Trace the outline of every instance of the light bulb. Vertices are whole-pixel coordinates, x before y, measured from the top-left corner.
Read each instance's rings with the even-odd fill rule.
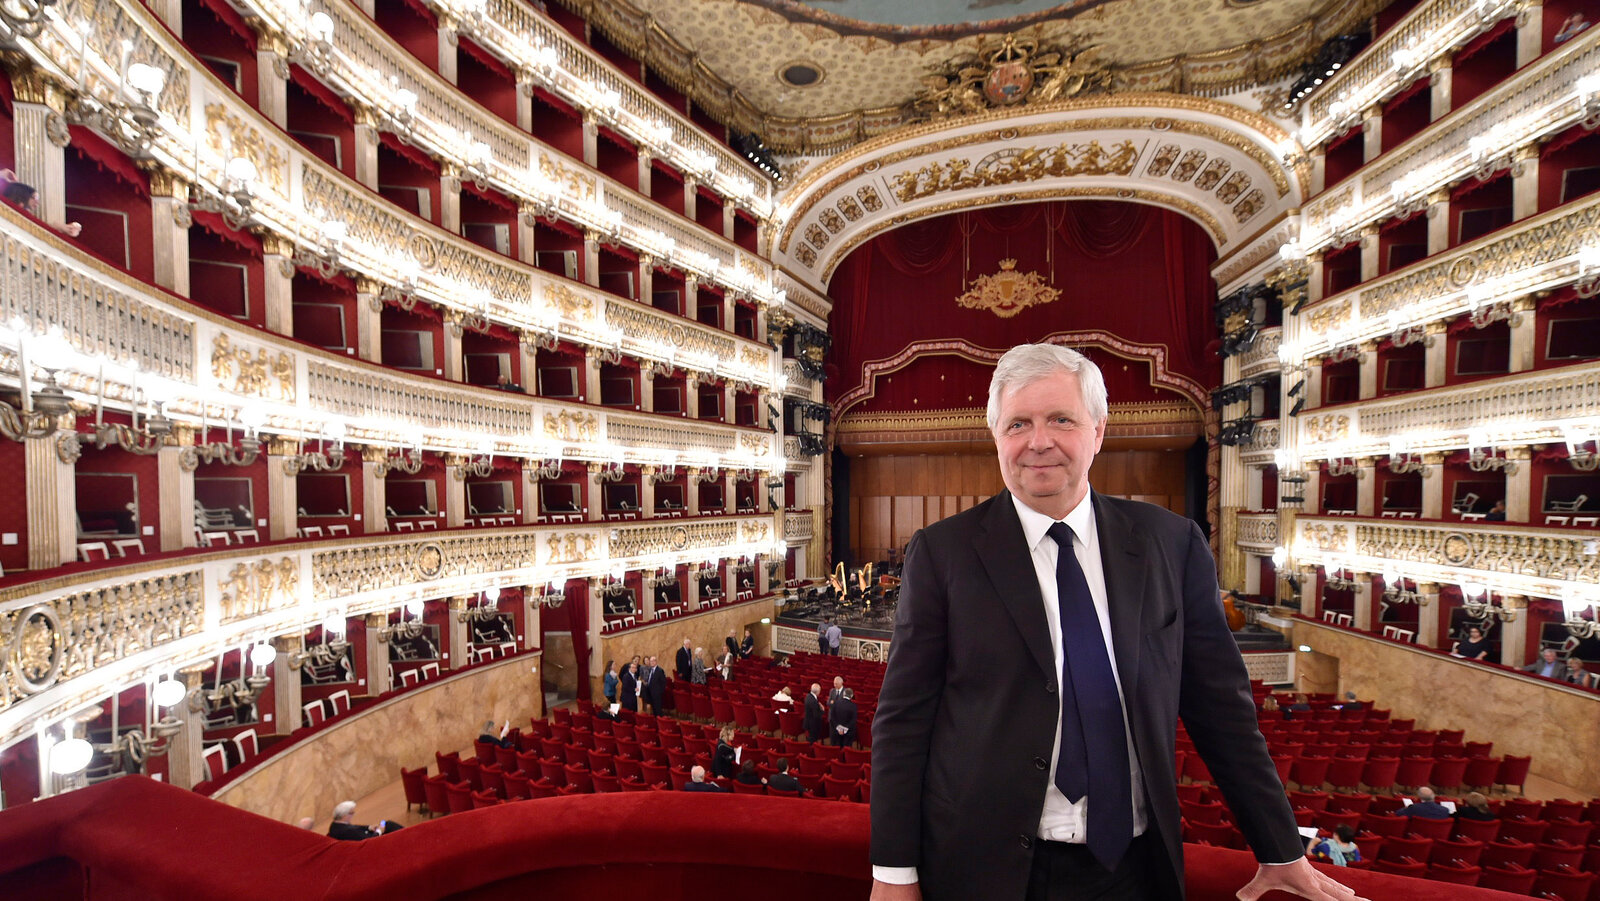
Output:
[[[56,744],[50,751],[50,768],[53,773],[65,776],[75,774],[84,770],[88,765],[93,754],[93,747],[87,740],[80,738],[72,738]]]
[[[276,660],[277,652],[271,645],[264,643],[253,645],[250,651],[250,659],[252,664],[259,668],[269,666]]]
[[[172,707],[181,702],[187,694],[187,689],[182,682],[172,679],[166,679],[157,683],[152,692],[152,698],[159,707]]]
[[[166,73],[160,69],[144,63],[134,63],[129,66],[126,73],[126,81],[129,86],[153,99],[160,94],[165,85]]]

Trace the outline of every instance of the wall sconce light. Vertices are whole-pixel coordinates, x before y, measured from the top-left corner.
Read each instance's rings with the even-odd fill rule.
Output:
[[[423,616],[424,608],[423,601],[413,600],[406,603],[400,610],[400,618],[398,622],[384,626],[377,631],[378,641],[386,643],[395,640],[410,640],[421,636],[424,630]]]
[[[423,455],[420,445],[409,449],[391,448],[387,457],[379,465],[379,473],[385,476],[391,472],[398,470],[407,474],[417,474],[422,467]]]
[[[500,615],[497,604],[502,591],[497,587],[491,587],[480,594],[479,603],[466,607],[457,613],[458,620],[464,623],[477,624],[498,619]]]
[[[297,247],[290,265],[311,269],[324,278],[330,279],[345,271],[341,261],[342,246],[348,234],[348,226],[344,222],[336,220],[323,220],[320,226],[319,245],[316,249]]]
[[[1600,443],[1592,433],[1576,429],[1565,430],[1565,436],[1568,452],[1568,462],[1576,471],[1591,472],[1600,467]]]
[[[1516,470],[1515,464],[1505,457],[1497,456],[1494,446],[1485,433],[1473,432],[1468,435],[1469,453],[1468,466],[1474,472],[1503,471],[1513,475]]]
[[[1494,604],[1485,584],[1473,582],[1464,582],[1460,585],[1463,597],[1463,610],[1469,617],[1483,621],[1494,619],[1503,622],[1510,622],[1516,620],[1516,611]]]
[[[192,197],[188,204],[189,210],[213,213],[221,217],[228,228],[239,232],[254,223],[254,185],[258,178],[258,169],[252,161],[243,157],[235,157],[227,163],[224,172],[224,183],[221,197],[204,193],[199,184],[191,185]]]

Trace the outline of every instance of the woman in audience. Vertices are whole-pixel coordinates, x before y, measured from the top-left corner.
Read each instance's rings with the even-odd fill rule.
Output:
[[[735,773],[736,761],[738,756],[732,743],[734,738],[734,726],[725,726],[721,730],[713,757],[711,771],[713,776],[732,778]]]
[[[1584,668],[1584,662],[1574,654],[1570,654],[1566,659],[1567,670],[1562,677],[1562,681],[1586,689],[1595,687],[1594,676]]]
[[[704,648],[695,648],[692,656],[690,680],[694,684],[707,685],[707,668],[703,659]]]
[[[605,666],[603,681],[603,694],[608,704],[617,703],[617,698],[620,680],[616,672],[614,660],[607,660]]]
[[[735,778],[737,782],[748,785],[764,785],[766,780],[761,777],[757,771],[754,760],[744,760],[739,773]]]
[[[1490,647],[1489,643],[1481,629],[1476,626],[1470,626],[1467,633],[1467,637],[1456,642],[1452,652],[1458,656],[1473,660],[1486,660]]]
[[[1330,863],[1336,866],[1345,866],[1361,860],[1359,847],[1354,843],[1355,830],[1347,824],[1340,824],[1335,827],[1333,836],[1314,842],[1307,855],[1312,859],[1321,862]]]
[[[782,713],[787,713],[793,704],[793,700],[788,688],[785,686],[778,689],[771,699],[776,705],[777,712]]]
[[[1489,807],[1486,797],[1478,792],[1470,792],[1463,798],[1454,815],[1456,819],[1493,821],[1498,818]]]
[[[623,671],[619,680],[619,701],[621,709],[637,713],[638,709],[637,697],[638,691],[638,662],[630,662]]]

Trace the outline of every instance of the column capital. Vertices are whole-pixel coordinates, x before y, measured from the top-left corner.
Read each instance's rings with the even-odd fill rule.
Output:
[[[1528,606],[1528,597],[1523,595],[1510,594],[1501,596],[1501,604],[1505,609],[1512,610],[1525,610]]]
[[[151,196],[187,200],[188,196],[188,184],[184,177],[163,166],[152,165],[146,170]]]
[[[383,285],[375,279],[367,276],[358,276],[356,279],[356,293],[361,294],[376,295],[381,293]]]
[[[359,126],[366,126],[376,128],[380,125],[381,117],[379,111],[369,105],[357,102],[352,102],[351,107],[354,125]]]
[[[1454,54],[1446,52],[1432,58],[1427,62],[1427,68],[1430,75],[1449,70],[1453,67],[1453,58]]]
[[[293,635],[282,635],[274,637],[271,641],[272,646],[281,654],[290,653],[300,650],[303,645],[302,636],[297,634]]]
[[[1446,455],[1441,452],[1429,452],[1423,454],[1423,461],[1425,465],[1434,466],[1443,465]]]
[[[1531,459],[1532,454],[1532,450],[1529,446],[1523,445],[1521,446],[1513,446],[1506,449],[1505,454],[1507,459],[1517,461],[1526,461]]]
[[[381,629],[387,627],[388,623],[388,613],[369,613],[364,616],[365,626],[370,630]]]
[[[294,254],[294,243],[290,240],[274,233],[268,232],[261,236],[263,254],[278,256],[286,258],[292,258]]]
[[[282,436],[274,436],[266,441],[267,452],[269,456],[286,456],[299,453],[299,440]]]
[[[449,597],[447,601],[447,607],[450,611],[457,612],[466,609],[469,603],[475,597],[472,595],[459,595]]]
[[[7,70],[11,72],[13,93],[17,102],[36,104],[46,106],[58,113],[64,112],[67,105],[68,92],[55,78],[45,71],[30,65],[14,68],[8,65]]]

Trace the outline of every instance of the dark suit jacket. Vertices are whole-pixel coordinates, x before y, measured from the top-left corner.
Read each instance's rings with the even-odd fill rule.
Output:
[[[667,681],[664,669],[659,666],[652,670],[649,678],[642,690],[643,697],[651,704],[659,708],[664,698]]]
[[[629,670],[624,670],[619,679],[619,701],[621,709],[638,712],[637,696],[638,692],[638,678]]]
[[[676,656],[676,666],[678,677],[684,680],[688,680],[692,672],[692,656],[690,650],[680,647]]]
[[[803,791],[803,788],[795,777],[786,773],[774,773],[767,781],[768,786],[782,791]]]
[[[808,691],[805,695],[803,724],[809,738],[814,741],[820,740],[826,736],[827,732],[826,726],[827,720],[824,709],[819,699]]]
[[[829,709],[829,722],[828,737],[835,742],[848,745],[856,740],[857,706],[854,701],[841,696],[833,702]],[[842,725],[847,731],[841,736],[837,729]]]
[[[690,792],[703,792],[720,793],[728,791],[715,783],[707,782],[696,783],[692,781],[685,784],[683,790]]]
[[[380,835],[370,827],[362,825],[334,822],[330,824],[328,833],[329,837],[339,840],[364,840]]]
[[[1010,494],[1006,493],[918,532],[908,545],[889,661],[873,722],[871,862],[883,866],[917,866],[926,901],[979,898],[1008,900],[1024,898],[1060,707],[1052,644],[1029,549]],[[1291,810],[1257,725],[1248,678],[1218,599],[1215,568],[1206,539],[1191,521],[1151,505],[1093,495],[1110,615],[1113,648],[1148,805],[1148,823],[1158,831],[1181,887],[1182,854],[1174,763],[1175,728],[1179,716],[1237,817],[1240,829],[1262,861],[1289,862],[1304,854]]]

